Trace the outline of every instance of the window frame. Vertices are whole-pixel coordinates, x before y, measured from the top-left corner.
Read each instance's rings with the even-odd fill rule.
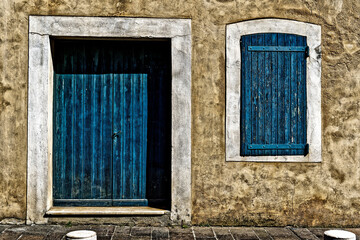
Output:
[[[321,26],[314,24],[282,19],[260,19],[228,24],[226,27],[226,161],[255,162],[321,162],[322,157],[321,128]],[[309,48],[309,56],[306,62],[306,85],[307,91],[306,95],[307,103],[307,141],[309,145],[309,152],[306,156],[294,155],[272,156],[240,156],[240,147],[241,141],[240,137],[241,93],[241,55],[240,42],[241,36],[258,33],[283,33],[299,35],[307,37],[307,44]]]

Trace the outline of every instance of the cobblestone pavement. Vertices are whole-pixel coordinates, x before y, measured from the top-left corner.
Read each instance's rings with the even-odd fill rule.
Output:
[[[96,232],[98,240],[138,240],[159,239],[163,240],[167,239],[180,240],[209,240],[213,239],[224,240],[296,240],[302,239],[311,240],[323,239],[323,232],[328,229],[312,228],[293,228],[291,227],[279,228],[243,227],[190,227],[186,228],[174,227],[136,227],[105,225],[79,225],[75,226],[49,225],[35,225],[31,226],[23,225],[0,225],[0,240],[65,240],[65,234],[71,231],[78,230],[92,230]],[[359,240],[360,228],[353,228],[351,229],[345,229],[356,234]]]

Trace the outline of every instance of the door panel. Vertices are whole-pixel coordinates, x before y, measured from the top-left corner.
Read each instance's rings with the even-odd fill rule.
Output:
[[[54,163],[54,199],[111,199],[112,193],[111,179],[112,143],[112,93],[112,75],[108,74],[101,75],[91,74],[55,74],[55,84],[56,90],[54,96],[55,100],[54,111],[54,146],[55,150]]]
[[[126,205],[139,206],[147,205],[147,201],[145,196],[146,192],[146,164],[147,142],[147,107],[148,103],[147,92],[147,76],[144,74],[114,74],[114,103],[113,124],[114,128],[113,163],[113,197],[115,205],[123,206]]]

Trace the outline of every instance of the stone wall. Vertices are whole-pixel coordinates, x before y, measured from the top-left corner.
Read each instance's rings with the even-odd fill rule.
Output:
[[[192,18],[192,195],[193,201],[192,224],[252,225],[347,226],[353,225],[360,226],[360,121],[360,2],[356,0],[252,0],[190,0],[184,1],[106,0],[1,0],[0,5],[0,166],[0,221],[7,222],[24,221],[26,209],[27,115],[28,22],[28,15],[106,16],[158,17],[171,18]],[[322,25],[322,142],[323,146],[322,163],[253,163],[225,162],[225,24],[259,18],[284,18]]]

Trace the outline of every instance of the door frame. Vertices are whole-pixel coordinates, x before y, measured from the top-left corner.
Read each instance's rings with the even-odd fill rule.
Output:
[[[28,86],[28,139],[27,172],[27,211],[26,224],[35,224],[47,223],[48,219],[44,215],[52,206],[53,199],[52,195],[52,178],[53,104],[53,68],[50,41],[50,37],[68,37],[130,38],[143,38],[147,39],[156,38],[171,38],[172,98],[172,124],[171,137],[172,141],[171,160],[171,220],[175,223],[190,223],[191,219],[191,19],[185,19],[125,18],[121,17],[72,17],[50,16],[29,16],[29,53]]]

